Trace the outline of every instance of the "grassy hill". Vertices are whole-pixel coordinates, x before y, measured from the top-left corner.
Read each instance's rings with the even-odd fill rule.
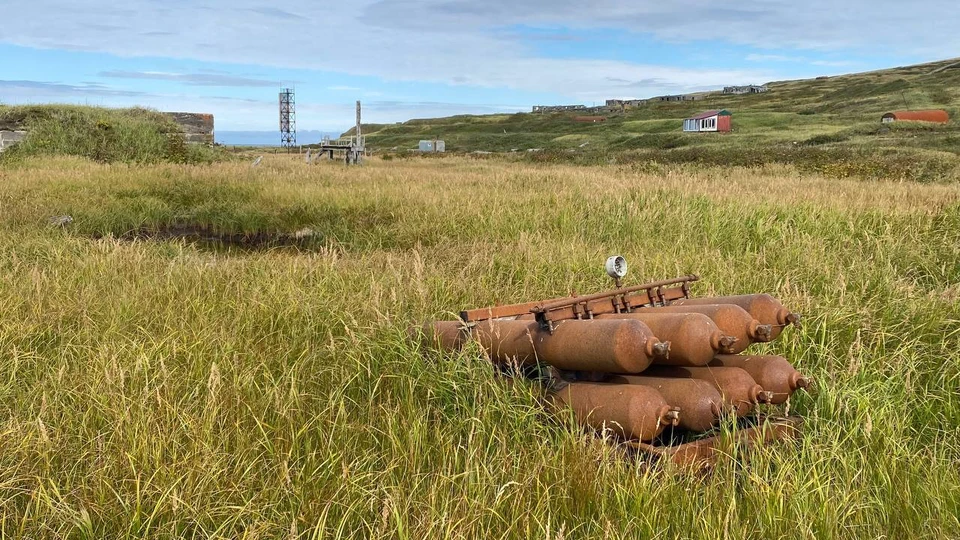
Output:
[[[220,153],[199,145],[187,145],[179,127],[168,115],[145,108],[111,108],[58,104],[44,105],[0,106],[0,130],[28,130],[28,135],[23,141],[0,154],[0,162],[15,162],[29,156],[44,156],[67,155],[83,157],[102,163],[157,163],[162,162],[185,163],[202,163],[214,161]]]
[[[895,109],[946,108],[954,119],[960,112],[960,61],[948,61],[819,79],[772,82],[768,93],[747,95],[707,94],[703,100],[683,102],[658,102],[620,113],[610,113],[605,123],[576,123],[574,113],[535,114],[526,113],[413,120],[396,125],[365,125],[369,146],[387,153],[415,148],[420,139],[437,137],[445,140],[448,152],[502,152],[538,150],[537,160],[577,160],[593,163],[614,158],[620,161],[694,162],[741,165],[773,160],[794,163],[819,172],[830,172],[823,164],[854,163],[853,167],[841,165],[835,175],[895,176],[919,180],[940,179],[953,174],[960,162],[960,124],[955,121],[945,126],[916,124],[881,125],[881,114]],[[733,114],[733,134],[682,134],[682,119],[708,109],[729,109]],[[879,158],[880,166],[870,165]]]

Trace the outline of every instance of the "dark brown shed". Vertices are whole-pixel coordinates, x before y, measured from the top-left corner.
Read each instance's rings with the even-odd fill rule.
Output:
[[[573,121],[582,122],[594,123],[599,122],[604,122],[608,119],[603,116],[576,116]]]

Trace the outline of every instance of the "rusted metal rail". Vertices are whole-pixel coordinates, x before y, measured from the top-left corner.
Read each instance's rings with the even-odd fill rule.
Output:
[[[466,324],[493,319],[523,316],[532,313],[537,321],[546,329],[551,330],[556,322],[569,319],[589,319],[601,314],[616,313],[628,313],[638,308],[654,306],[664,306],[673,301],[689,298],[689,284],[700,279],[696,274],[681,277],[611,290],[606,292],[588,295],[559,298],[552,300],[491,307],[462,311],[461,318]]]

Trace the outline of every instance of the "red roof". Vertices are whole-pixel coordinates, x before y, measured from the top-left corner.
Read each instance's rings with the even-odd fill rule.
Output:
[[[943,110],[915,110],[913,111],[896,111],[883,115],[883,118],[891,118],[898,121],[920,121],[940,123],[949,123],[949,116],[947,112]]]

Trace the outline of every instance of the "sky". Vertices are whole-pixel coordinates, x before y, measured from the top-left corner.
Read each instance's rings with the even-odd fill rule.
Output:
[[[145,106],[166,110],[214,113],[217,132],[278,130],[277,93],[285,85],[296,89],[298,129],[339,132],[354,124],[354,101],[363,101],[364,122],[387,123],[438,116],[526,111],[536,104],[600,104],[610,98],[635,98],[878,69],[960,56],[960,11],[953,0],[683,0],[663,1],[559,0],[355,0],[350,3],[248,0],[0,0],[0,104],[73,103],[109,106]]]

